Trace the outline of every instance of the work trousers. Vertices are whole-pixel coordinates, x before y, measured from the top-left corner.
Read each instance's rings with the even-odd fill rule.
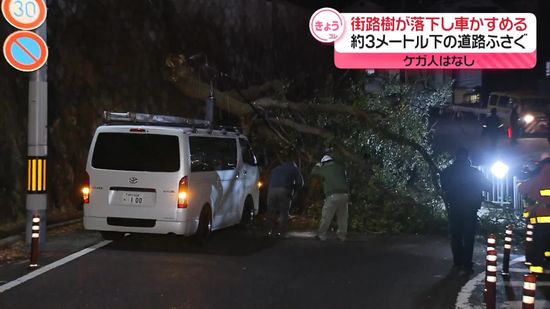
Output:
[[[325,198],[320,225],[318,232],[318,236],[321,240],[325,240],[327,237],[327,232],[334,217],[336,214],[337,224],[337,237],[341,240],[345,240],[346,238],[348,226],[348,201],[349,197],[348,194],[340,194],[338,193],[330,195]]]
[[[272,232],[277,220],[277,213],[279,216],[279,220],[278,231],[281,233],[285,233],[288,225],[289,216],[289,212],[291,201],[291,194],[290,190],[283,188],[269,188],[267,200],[268,211],[267,216],[267,228],[268,232]]]
[[[533,235],[533,243],[531,255],[531,261],[533,266],[543,266],[545,257],[544,255],[546,250],[550,249],[550,223],[538,223],[534,224]]]
[[[453,261],[455,266],[467,268],[471,268],[473,265],[472,259],[473,255],[474,239],[477,223],[477,211],[472,208],[464,210],[464,209],[453,210],[451,206],[449,214],[449,218],[451,237],[451,246],[453,257]]]

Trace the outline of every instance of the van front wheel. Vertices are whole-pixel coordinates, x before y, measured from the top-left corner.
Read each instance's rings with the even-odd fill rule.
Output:
[[[205,206],[202,210],[199,219],[197,230],[194,236],[195,241],[202,244],[207,242],[211,232],[212,228],[212,220],[209,206]]]
[[[254,219],[254,205],[251,198],[247,198],[244,205],[242,214],[241,219],[239,225],[242,228],[244,228],[251,224]]]

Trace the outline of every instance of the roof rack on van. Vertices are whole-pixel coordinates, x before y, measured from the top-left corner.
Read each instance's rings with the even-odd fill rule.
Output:
[[[211,123],[206,120],[184,118],[182,117],[162,115],[157,115],[141,113],[125,112],[116,112],[104,111],[103,117],[106,124],[141,124],[154,125],[175,126],[188,127],[207,128],[211,127]]]

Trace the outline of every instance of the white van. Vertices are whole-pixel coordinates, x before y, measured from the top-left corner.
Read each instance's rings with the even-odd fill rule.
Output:
[[[84,229],[100,231],[105,239],[115,239],[127,232],[134,233],[174,234],[188,236],[195,235],[200,239],[206,239],[211,231],[238,224],[248,224],[258,212],[259,196],[259,172],[256,159],[246,138],[236,131],[231,132],[226,129],[211,129],[207,121],[198,121],[177,117],[130,113],[119,113],[105,112],[106,124],[97,128],[89,152],[86,169],[88,179],[82,190],[84,206]]]

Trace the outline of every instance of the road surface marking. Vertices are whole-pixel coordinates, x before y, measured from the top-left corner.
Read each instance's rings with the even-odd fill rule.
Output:
[[[510,268],[509,271],[511,273],[529,273],[529,269],[525,268]]]
[[[317,234],[316,232],[308,231],[298,232],[300,231],[293,231],[285,233],[287,234],[285,235],[289,237],[302,238],[313,238],[318,235]]]
[[[105,240],[101,242],[77,252],[63,258],[38,269],[27,274],[19,278],[9,282],[0,286],[0,294],[12,288],[21,284],[38,276],[56,268],[76,259],[82,256],[92,252],[111,243],[111,240]]]
[[[513,309],[522,308],[522,301],[505,301],[500,308],[503,309]],[[550,301],[544,300],[535,300],[535,306],[538,308],[549,308],[550,306]]]

